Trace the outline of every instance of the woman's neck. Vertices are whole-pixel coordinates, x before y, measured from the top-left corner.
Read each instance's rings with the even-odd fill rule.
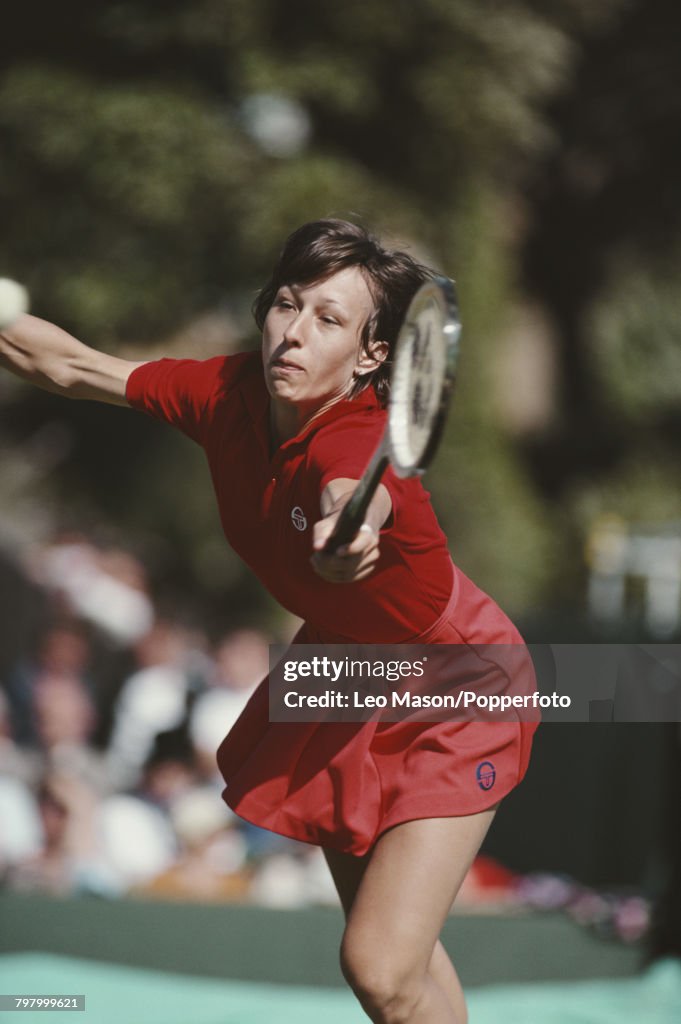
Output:
[[[348,395],[340,395],[330,399],[316,407],[303,407],[293,404],[270,401],[269,423],[270,445],[272,453],[283,444],[295,437],[313,420],[321,415],[334,405],[347,399]]]
[[[270,400],[269,422],[270,444],[272,452],[299,433],[302,428],[297,408],[292,406],[285,406]]]

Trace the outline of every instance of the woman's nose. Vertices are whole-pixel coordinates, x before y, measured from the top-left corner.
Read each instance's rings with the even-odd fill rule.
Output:
[[[300,345],[304,339],[304,327],[302,315],[299,313],[291,318],[284,330],[284,340],[291,345]]]

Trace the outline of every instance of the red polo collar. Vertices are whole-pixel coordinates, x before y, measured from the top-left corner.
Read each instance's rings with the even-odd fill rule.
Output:
[[[269,418],[270,397],[265,386],[261,353],[253,353],[253,358],[242,387],[243,398],[260,444],[269,461],[270,458]],[[305,441],[321,427],[346,415],[364,409],[380,409],[380,403],[373,387],[368,387],[355,398],[340,400],[318,415],[309,420],[298,434],[284,442],[277,451],[282,452]]]

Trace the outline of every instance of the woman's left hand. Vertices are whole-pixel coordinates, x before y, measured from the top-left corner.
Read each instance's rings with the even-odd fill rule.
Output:
[[[336,552],[328,554],[322,550],[336,523],[341,510],[335,510],[313,525],[313,543],[314,553],[311,558],[312,565],[317,573],[328,582],[339,583],[351,582],[363,579],[372,573],[379,556],[380,535],[365,521],[352,542],[339,548]]]
[[[392,500],[386,487],[381,482],[369,505],[364,522],[354,539],[331,554],[324,553],[323,549],[335,526],[337,520],[345,505],[353,494],[358,481],[346,478],[337,478],[328,483],[320,498],[322,517],[313,527],[313,553],[311,560],[314,569],[326,581],[336,583],[346,583],[363,579],[372,573],[379,558],[380,530],[392,514]]]

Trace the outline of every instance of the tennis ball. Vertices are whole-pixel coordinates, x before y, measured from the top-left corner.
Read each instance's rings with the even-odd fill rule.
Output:
[[[8,278],[0,278],[0,329],[7,327],[28,310],[28,293],[23,286]]]

